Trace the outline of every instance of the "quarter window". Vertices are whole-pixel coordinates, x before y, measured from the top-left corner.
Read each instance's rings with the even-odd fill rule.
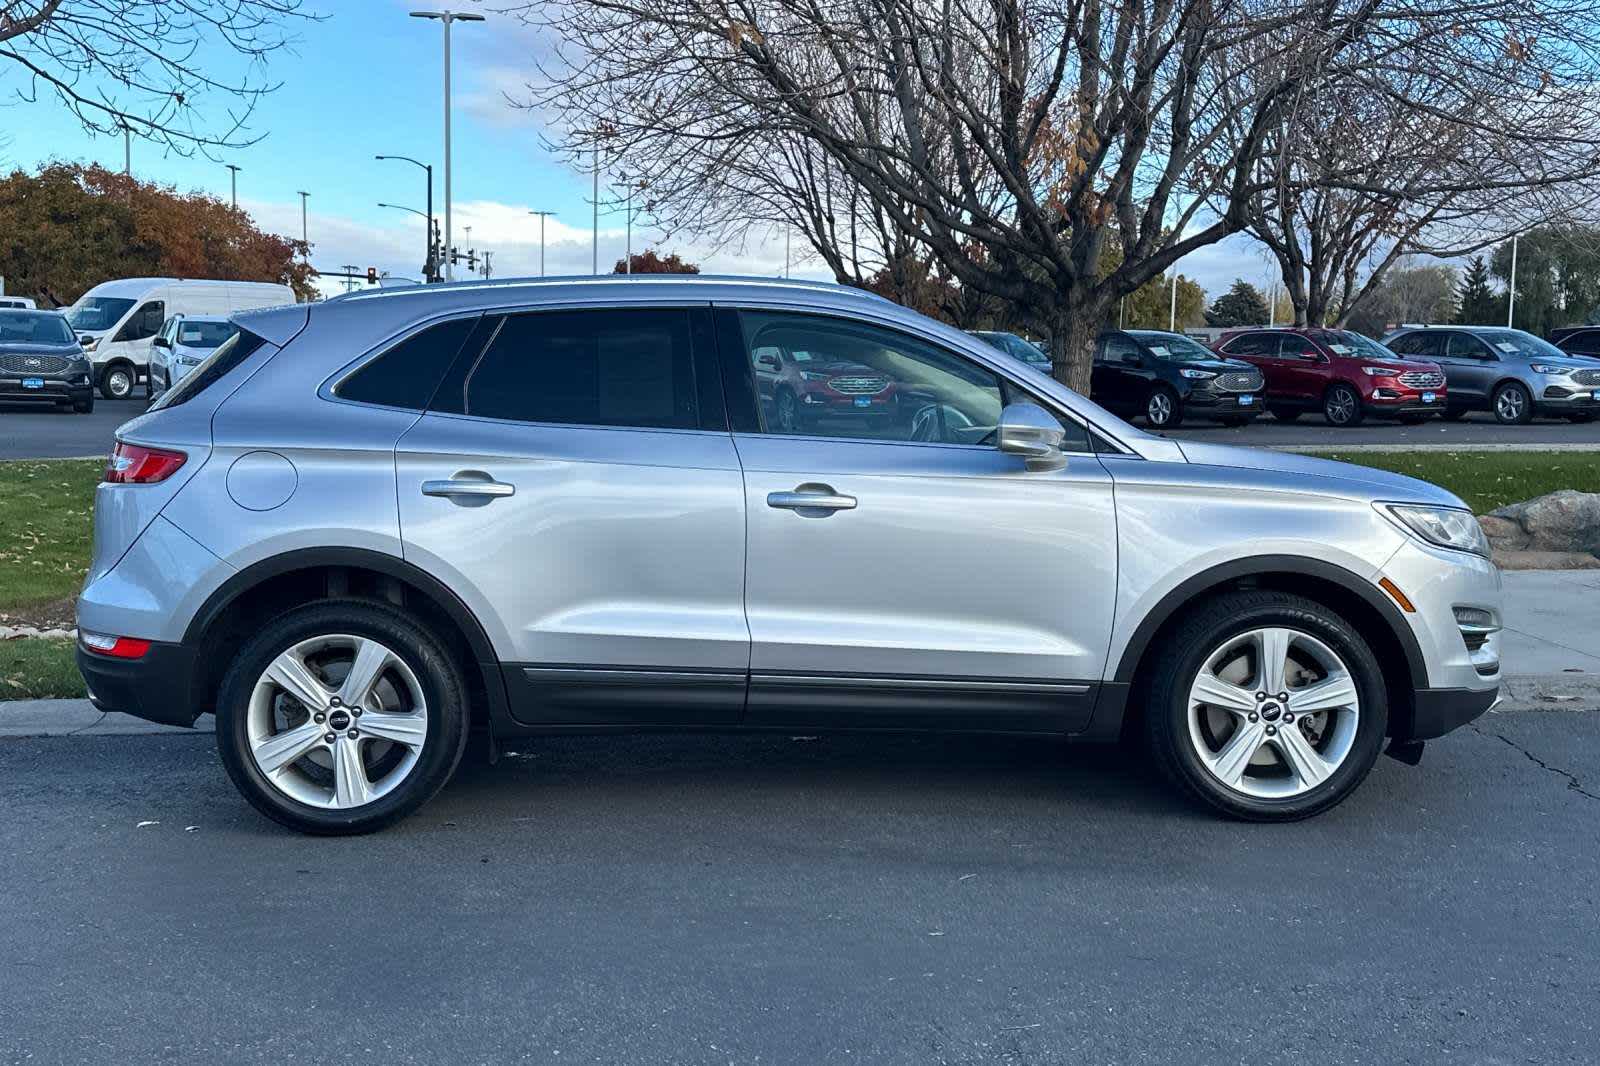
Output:
[[[544,312],[509,316],[466,380],[464,414],[482,417],[551,424],[680,429],[698,429],[698,410],[688,311],[681,309],[629,309]]]
[[[414,410],[424,410],[443,377],[471,332],[477,318],[463,318],[436,324],[410,336],[363,366],[338,386],[335,392],[342,399]]]

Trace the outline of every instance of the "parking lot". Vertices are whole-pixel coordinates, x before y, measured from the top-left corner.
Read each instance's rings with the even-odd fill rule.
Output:
[[[1354,429],[1333,429],[1314,416],[1286,424],[1265,416],[1249,426],[1232,430],[1212,422],[1192,421],[1168,433],[1171,437],[1263,447],[1346,447],[1358,445],[1390,445],[1401,448],[1419,445],[1456,446],[1509,445],[1530,448],[1570,446],[1600,449],[1600,421],[1584,424],[1541,420],[1525,426],[1501,426],[1484,412],[1454,423],[1435,420],[1415,426],[1374,420]],[[94,414],[84,415],[13,405],[0,405],[0,459],[51,458],[107,454],[117,427],[144,411],[143,398],[123,401],[98,400]]]
[[[324,841],[287,833],[259,818],[230,788],[207,735],[0,741],[0,887],[8,901],[0,979],[0,1061],[34,1063],[179,1059],[242,1062],[1064,1063],[1069,1062],[1592,1063],[1600,1038],[1591,1008],[1600,990],[1599,716],[1550,712],[1491,716],[1430,748],[1417,770],[1384,759],[1350,802],[1313,822],[1265,827],[1222,822],[1177,802],[1132,758],[1017,739],[650,737],[537,741],[491,769],[480,756],[419,816],[380,836]]]

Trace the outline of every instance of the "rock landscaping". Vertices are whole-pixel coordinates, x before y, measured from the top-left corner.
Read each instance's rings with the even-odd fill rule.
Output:
[[[1524,502],[1503,506],[1478,519],[1492,547],[1495,563],[1508,570],[1600,569],[1600,493],[1560,490]]]

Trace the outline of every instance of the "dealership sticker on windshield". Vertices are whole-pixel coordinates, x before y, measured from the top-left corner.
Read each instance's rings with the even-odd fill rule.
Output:
[[[1504,352],[1515,352],[1517,349],[1514,343],[1502,341],[1497,343],[1497,347]]]

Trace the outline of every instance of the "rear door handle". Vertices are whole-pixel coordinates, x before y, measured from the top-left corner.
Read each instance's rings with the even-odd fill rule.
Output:
[[[422,495],[448,498],[457,503],[470,506],[481,506],[499,498],[508,497],[515,495],[515,485],[496,481],[486,473],[479,471],[459,471],[450,479],[427,480],[421,484]]]
[[[836,493],[831,486],[819,484],[803,484],[792,491],[768,493],[767,506],[779,509],[789,509],[808,517],[821,517],[840,510],[855,509],[858,500],[852,496]]]

